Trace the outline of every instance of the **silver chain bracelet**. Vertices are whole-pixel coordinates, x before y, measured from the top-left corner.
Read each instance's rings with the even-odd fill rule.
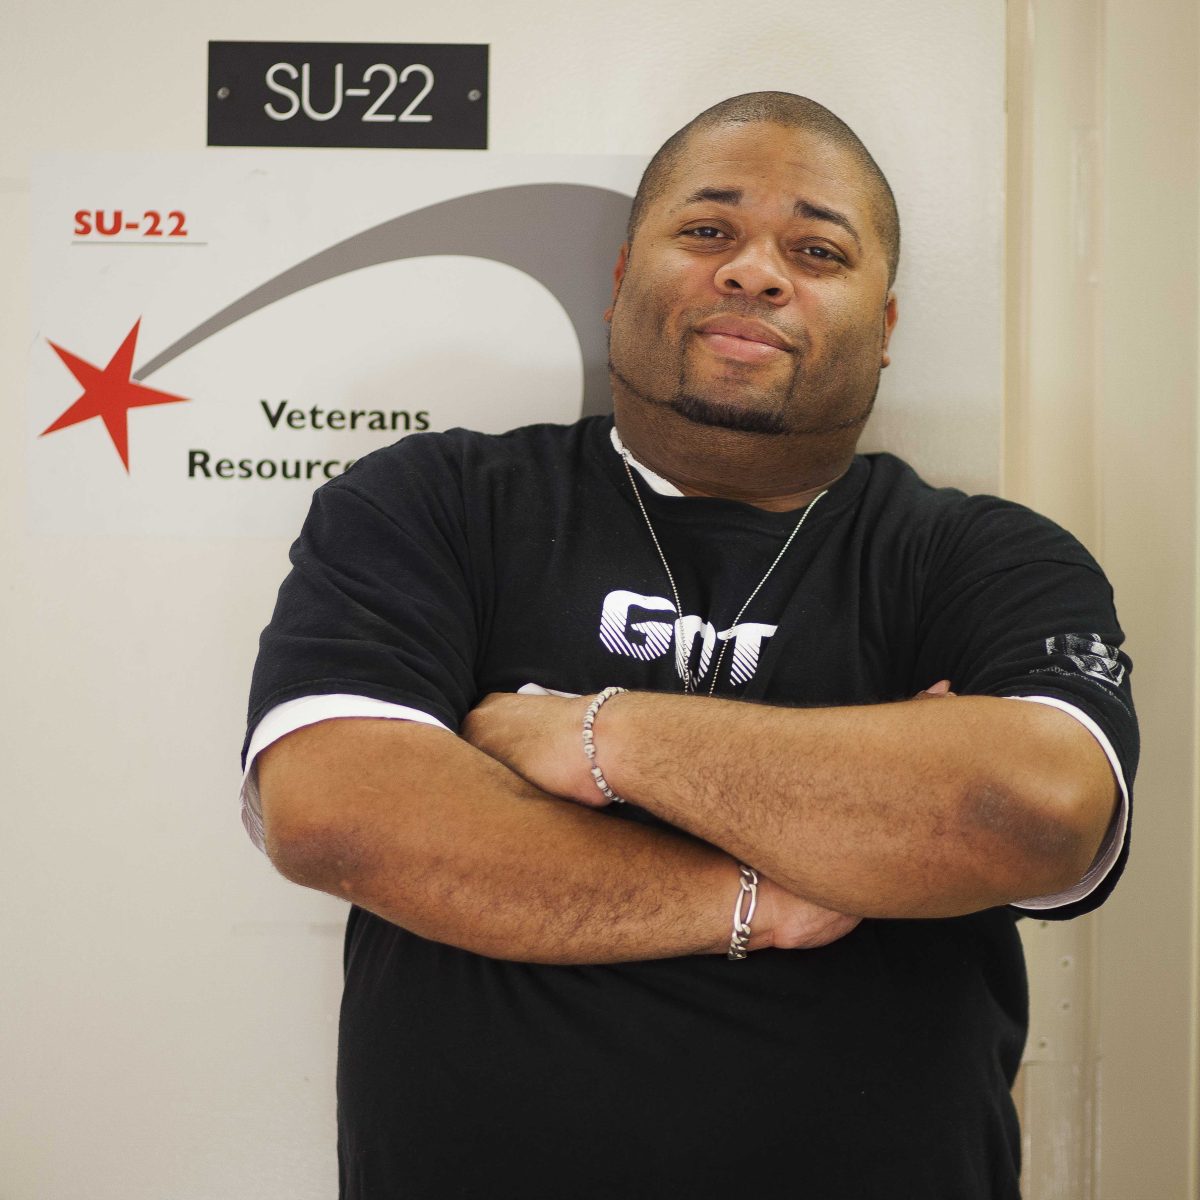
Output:
[[[584,716],[582,728],[582,737],[584,753],[588,760],[590,772],[599,790],[609,802],[622,803],[626,802],[610,788],[596,760],[596,751],[593,728],[598,713],[603,704],[615,696],[624,693],[626,689],[611,685],[598,693],[589,705]]]
[[[755,870],[743,864],[739,864],[740,874],[740,887],[735,902],[732,933],[727,958],[734,961],[747,958],[751,929],[751,922],[756,908],[758,877]]]

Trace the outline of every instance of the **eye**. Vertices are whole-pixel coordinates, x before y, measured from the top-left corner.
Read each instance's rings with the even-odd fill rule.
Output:
[[[798,247],[798,253],[802,256],[825,263],[845,265],[846,261],[845,257],[829,246],[820,244],[808,244]]]
[[[716,240],[727,236],[723,230],[715,226],[709,225],[704,225],[683,230],[681,235],[701,240]]]

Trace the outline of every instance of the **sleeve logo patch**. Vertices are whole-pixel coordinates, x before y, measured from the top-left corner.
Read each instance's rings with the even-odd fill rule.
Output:
[[[1117,687],[1123,683],[1126,668],[1120,661],[1117,649],[1103,642],[1097,634],[1066,634],[1045,639],[1045,648],[1048,655],[1068,658],[1079,671],[1088,676]]]

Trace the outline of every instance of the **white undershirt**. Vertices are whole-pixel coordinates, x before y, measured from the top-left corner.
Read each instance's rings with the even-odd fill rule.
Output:
[[[268,746],[295,730],[332,718],[378,718],[414,721],[452,731],[439,719],[416,708],[346,693],[314,694],[287,701],[270,709],[255,727],[248,747],[241,789],[242,822],[257,848],[265,850],[261,807],[255,763],[258,755]],[[1102,845],[1092,865],[1077,884],[1062,893],[1020,901],[1015,906],[1033,912],[1049,910],[1082,900],[1096,889],[1116,863],[1124,843],[1129,816],[1129,789],[1113,745],[1089,714],[1058,698],[1042,696],[1024,696],[1007,698],[1039,703],[1058,709],[1079,721],[1097,741],[1108,759],[1122,796]],[[656,493],[671,496],[684,495],[676,486],[628,456],[629,462]],[[614,426],[611,432],[612,444],[619,454],[625,450]],[[544,694],[544,689],[529,683],[519,691]]]

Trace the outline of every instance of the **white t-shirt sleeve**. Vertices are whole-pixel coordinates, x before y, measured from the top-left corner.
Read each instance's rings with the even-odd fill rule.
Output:
[[[247,752],[240,794],[243,825],[255,845],[265,852],[261,802],[257,783],[256,758],[261,751],[287,734],[309,725],[333,718],[378,718],[408,720],[448,729],[444,722],[422,711],[406,706],[351,694],[336,693],[302,697],[282,703],[269,710],[254,729]]]
[[[1058,698],[1039,696],[1018,696],[1009,698],[1048,705],[1070,715],[1080,722],[1097,741],[1108,759],[1120,791],[1120,799],[1105,838],[1092,864],[1079,882],[1065,891],[1056,895],[1031,898],[1015,902],[1013,906],[1033,914],[1058,908],[1080,901],[1090,895],[1106,877],[1118,860],[1125,840],[1129,819],[1130,802],[1128,785],[1118,758],[1112,744],[1094,720],[1080,709]]]

